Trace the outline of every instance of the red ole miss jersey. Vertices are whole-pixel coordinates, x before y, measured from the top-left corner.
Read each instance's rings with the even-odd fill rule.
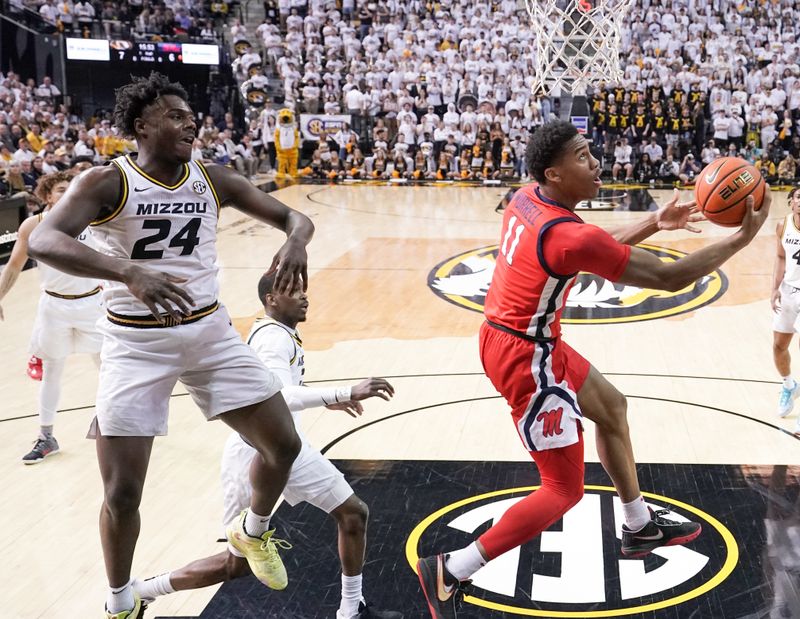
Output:
[[[582,415],[577,396],[590,370],[590,363],[560,339],[560,319],[569,291],[579,271],[590,271],[613,281],[623,273],[629,259],[630,248],[617,242],[603,229],[585,223],[574,213],[544,196],[535,184],[517,191],[505,213],[496,266],[485,304],[486,323],[482,326],[479,339],[480,355],[486,374],[511,407],[512,417],[523,444],[530,452],[565,447],[578,442]]]
[[[593,273],[615,282],[624,272],[630,255],[630,247],[620,243],[599,227],[585,223],[574,213],[542,194],[537,183],[519,189],[505,211],[496,266],[486,299],[484,313],[488,321],[541,341],[558,338],[561,332],[560,319],[570,289],[581,270]]]

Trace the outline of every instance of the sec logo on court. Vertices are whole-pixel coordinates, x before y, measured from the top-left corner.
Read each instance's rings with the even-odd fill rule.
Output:
[[[496,558],[473,576],[473,591],[463,601],[474,606],[517,615],[540,617],[617,617],[652,612],[679,605],[709,592],[727,579],[738,563],[739,548],[731,532],[717,519],[696,507],[661,495],[642,493],[654,510],[670,507],[672,519],[697,521],[703,524],[703,533],[695,544],[657,549],[644,559],[625,559],[620,553],[621,526],[623,521],[621,504],[612,487],[586,485],[584,498],[557,523],[533,541]],[[406,541],[406,559],[413,568],[420,554],[430,554],[432,549],[446,547],[450,543],[469,542],[499,520],[508,509],[538,486],[499,490],[466,498],[442,507],[418,523]]]
[[[593,274],[580,273],[570,292],[562,318],[564,323],[599,324],[633,322],[674,316],[695,310],[719,299],[727,291],[728,281],[722,271],[717,270],[677,292],[657,291],[611,282]],[[493,245],[468,251],[445,260],[432,269],[428,276],[428,286],[436,295],[449,302],[474,311],[483,312],[485,297],[490,284],[498,252],[498,245]],[[650,252],[665,262],[674,261],[688,255],[680,251],[641,243],[638,247]]]

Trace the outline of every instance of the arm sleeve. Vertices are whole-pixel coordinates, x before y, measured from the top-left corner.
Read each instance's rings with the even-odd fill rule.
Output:
[[[314,407],[325,406],[329,404],[350,400],[351,395],[351,387],[315,388],[292,384],[291,362],[297,353],[296,345],[290,336],[283,328],[276,326],[267,326],[254,333],[251,339],[250,344],[266,367],[278,378],[283,386],[281,392],[291,412],[295,412]]]
[[[617,281],[624,271],[628,263],[631,251],[630,246],[618,242],[608,232],[592,224],[565,222],[556,225],[545,232],[542,242],[542,252],[548,267],[555,273],[561,275],[568,275],[583,271],[593,273],[612,281]]]

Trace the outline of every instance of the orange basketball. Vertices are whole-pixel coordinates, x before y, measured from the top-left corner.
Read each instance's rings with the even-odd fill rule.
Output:
[[[766,184],[760,172],[746,160],[735,157],[724,157],[715,160],[703,169],[696,180],[695,195],[698,206],[707,219],[720,226],[735,227],[740,225],[746,212],[746,198],[753,194],[755,210],[758,210],[761,206],[766,188]]]

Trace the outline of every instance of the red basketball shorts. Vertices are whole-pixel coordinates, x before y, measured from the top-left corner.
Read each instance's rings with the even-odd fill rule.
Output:
[[[481,327],[479,340],[480,354],[485,372],[498,392],[502,394],[512,409],[512,416],[523,444],[531,452],[568,446],[578,442],[582,416],[576,397],[589,372],[590,363],[559,338],[551,343],[534,343],[494,328],[485,323]]]

